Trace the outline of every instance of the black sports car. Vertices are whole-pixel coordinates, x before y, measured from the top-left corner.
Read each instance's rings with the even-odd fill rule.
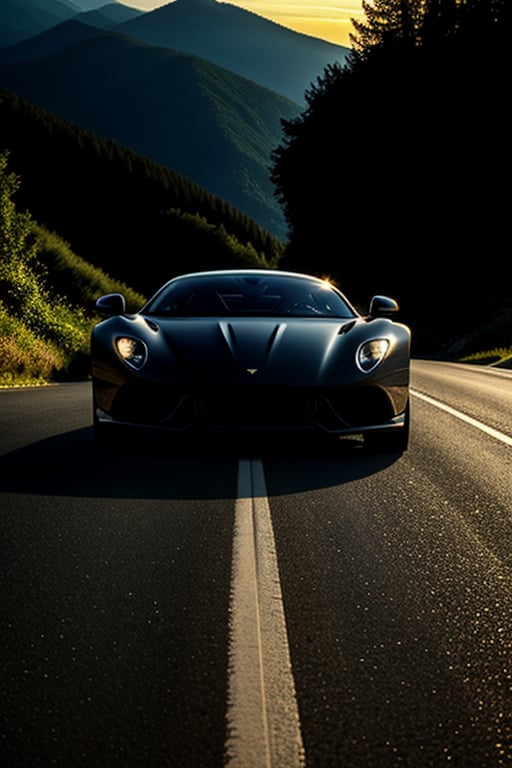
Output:
[[[97,439],[108,437],[120,426],[162,430],[175,434],[203,430],[258,430],[321,433],[328,435],[364,434],[364,443],[378,449],[405,451],[409,434],[409,384],[410,328],[391,319],[399,311],[395,300],[378,295],[372,299],[367,317],[359,314],[340,291],[329,282],[312,276],[281,271],[248,269],[201,272],[179,276],[167,282],[136,314],[127,314],[125,300],[119,293],[100,297],[95,307],[106,318],[93,328],[91,343],[94,430]]]

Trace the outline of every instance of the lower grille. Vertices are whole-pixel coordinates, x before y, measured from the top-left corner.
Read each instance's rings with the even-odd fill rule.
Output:
[[[367,387],[330,390],[322,390],[278,388],[258,389],[254,388],[226,389],[190,392],[163,385],[145,384],[126,384],[117,392],[110,414],[115,420],[183,431],[189,427],[255,429],[320,429],[329,432],[338,432],[387,423],[398,413],[386,389],[377,387]]]
[[[276,392],[247,392],[234,391],[218,393],[204,393],[194,398],[194,406],[199,420],[206,425],[212,425],[217,424],[229,426],[266,427],[304,427],[311,426],[316,412],[316,399],[310,395]]]
[[[127,384],[120,388],[113,403],[111,414],[114,419],[124,421],[154,426],[167,419],[179,409],[185,395],[184,391],[179,391],[171,387],[140,384]]]

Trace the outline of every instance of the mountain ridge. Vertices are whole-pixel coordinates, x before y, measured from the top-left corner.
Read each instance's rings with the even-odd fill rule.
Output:
[[[2,0],[0,7],[0,47],[11,45],[21,41],[41,32],[71,17],[83,9],[84,5],[74,5],[68,0]],[[79,0],[80,4],[86,0]]]
[[[248,258],[259,264],[265,261],[272,262],[282,253],[283,243],[261,227],[243,212],[205,190],[175,170],[167,168],[109,139],[105,139],[67,121],[5,89],[0,88],[0,155],[7,146],[9,168],[21,179],[16,198],[20,210],[28,210],[39,224],[63,238],[77,255],[146,294],[153,292],[165,279],[184,270],[213,268],[215,264],[246,263]]]
[[[214,0],[175,0],[150,11],[144,12],[114,0],[104,3],[100,0],[3,0],[0,9],[0,49],[15,45],[72,18],[100,29],[109,29],[152,45],[168,47],[198,56],[256,82],[300,104],[304,104],[304,93],[328,65],[335,62],[344,63],[350,49],[290,29],[258,14],[235,5]],[[120,16],[128,17],[121,21]]]
[[[287,228],[270,179],[271,153],[281,142],[281,122],[298,116],[306,89],[341,48],[291,30],[231,4],[207,0],[177,0],[116,25],[103,20],[101,27],[82,22],[102,12],[98,0],[48,0],[48,7],[67,14],[70,6],[93,8],[14,45],[0,48],[0,70],[3,85],[41,106],[92,131],[119,142],[183,174],[246,213],[279,238],[286,238]],[[13,4],[32,6],[42,0],[6,0]],[[103,8],[123,5],[112,2]],[[187,66],[185,56],[193,58]]]
[[[4,86],[42,107],[101,136],[113,139],[165,166],[175,169],[209,191],[244,211],[266,229],[282,238],[285,234],[284,218],[274,195],[268,172],[271,151],[279,143],[282,117],[295,117],[300,107],[285,98],[200,58],[165,48],[156,48],[113,32],[99,31],[93,33],[79,22],[69,21],[44,33],[34,44],[39,50],[54,51],[42,58],[0,65],[0,76]],[[73,37],[80,41],[68,47],[63,47],[69,25],[73,26]],[[30,50],[30,41],[18,44],[25,49]]]
[[[349,49],[320,39],[297,32],[257,14],[229,3],[212,0],[175,0],[142,15],[117,25],[114,30],[153,45],[169,47],[188,52],[235,72],[293,100],[298,103],[304,103],[304,93],[322,72],[327,65],[335,62],[344,63]]]
[[[74,20],[82,22],[101,29],[109,29],[125,21],[143,14],[144,12],[117,2],[110,2],[97,8],[93,8],[78,13],[72,17]]]

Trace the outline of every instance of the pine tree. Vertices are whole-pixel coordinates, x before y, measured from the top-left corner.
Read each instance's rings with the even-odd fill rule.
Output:
[[[356,56],[363,56],[371,50],[385,46],[386,47],[415,48],[421,40],[419,36],[424,0],[372,0],[363,0],[362,7],[366,17],[364,21],[352,19],[352,24],[356,32],[349,35]]]
[[[433,48],[445,42],[452,40],[457,33],[458,23],[458,4],[457,0],[429,0],[425,4],[420,33],[422,46]]]

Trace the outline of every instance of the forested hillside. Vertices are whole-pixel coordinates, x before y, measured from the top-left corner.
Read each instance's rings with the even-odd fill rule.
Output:
[[[283,238],[286,230],[281,210],[275,200],[269,174],[272,151],[281,138],[281,119],[298,115],[300,107],[288,99],[238,75],[192,55],[164,48],[158,48],[118,34],[94,29],[70,20],[35,38],[0,52],[0,84],[22,97],[94,133],[113,140],[161,164],[178,171],[197,184],[244,211],[266,229]]]
[[[276,266],[284,246],[245,215],[178,174],[132,152],[71,125],[5,91],[0,93],[0,385],[87,374],[89,333],[95,319],[94,302],[99,295],[119,290],[127,295],[130,308],[136,309],[161,283],[179,273],[199,269],[239,266]]]
[[[151,293],[162,282],[180,271],[251,261],[276,262],[282,251],[283,244],[244,214],[172,170],[161,166],[115,143],[78,128],[4,90],[0,90],[0,150],[10,151],[10,169],[21,177],[21,185],[17,198],[18,207],[29,209],[35,220],[62,236],[76,253],[86,260],[145,293]],[[224,237],[232,242],[233,248],[227,248],[220,242]]]

